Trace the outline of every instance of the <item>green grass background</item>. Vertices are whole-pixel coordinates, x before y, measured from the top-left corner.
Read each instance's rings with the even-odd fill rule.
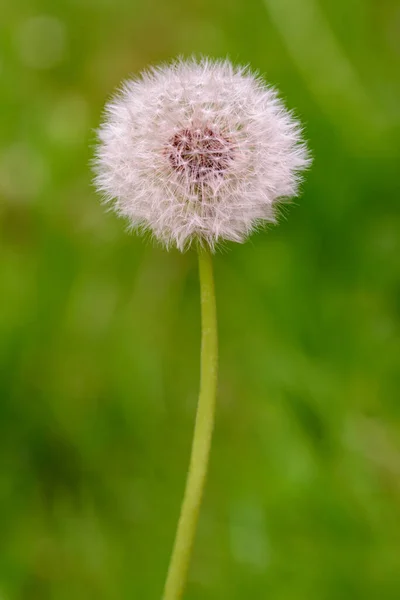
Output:
[[[298,201],[286,212],[279,226],[256,234],[244,246],[229,244],[215,259],[220,341],[220,376],[217,420],[209,478],[185,597],[189,600],[398,600],[400,596],[400,483],[399,264],[400,4],[393,0],[67,0],[15,0],[1,6],[0,99],[0,356],[0,600],[151,600],[160,598],[183,490],[198,387],[199,319],[196,255],[165,251],[124,231],[124,224],[102,208],[92,186],[89,162],[103,104],[122,79],[146,66],[181,55],[199,53],[249,64],[280,88],[286,103],[302,118],[315,160]]]

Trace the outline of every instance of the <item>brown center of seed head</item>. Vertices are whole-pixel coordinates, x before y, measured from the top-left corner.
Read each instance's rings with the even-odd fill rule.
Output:
[[[222,176],[227,169],[232,158],[233,151],[231,142],[220,134],[209,127],[201,128],[183,129],[175,134],[169,141],[167,153],[171,166],[180,173],[186,175],[196,183],[200,183],[215,175]]]

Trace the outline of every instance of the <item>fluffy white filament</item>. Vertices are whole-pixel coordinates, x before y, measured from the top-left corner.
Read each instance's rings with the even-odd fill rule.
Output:
[[[278,98],[276,91],[243,67],[235,67],[228,62],[203,60],[180,61],[145,72],[138,78],[125,82],[121,90],[106,107],[105,119],[98,132],[99,140],[95,161],[96,185],[118,214],[127,218],[132,227],[148,230],[166,246],[176,245],[182,251],[196,239],[214,249],[218,241],[231,240],[241,243],[261,223],[275,221],[276,201],[296,195],[300,173],[310,162],[299,124]]]

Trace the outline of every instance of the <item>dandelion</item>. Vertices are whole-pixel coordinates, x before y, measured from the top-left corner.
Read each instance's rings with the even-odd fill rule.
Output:
[[[229,62],[192,61],[181,61],[146,72],[139,78],[128,81],[106,108],[105,120],[99,131],[99,142],[95,164],[97,186],[118,214],[126,218],[131,227],[147,230],[168,247],[175,244],[182,251],[195,240],[212,249],[222,240],[244,241],[253,230],[264,223],[275,221],[278,201],[296,195],[300,173],[309,163],[308,154],[301,136],[301,128],[290,112],[285,109],[275,90],[245,68],[232,66]]]
[[[169,65],[151,69],[138,78],[128,81],[106,107],[105,119],[98,133],[99,141],[95,159],[96,185],[106,200],[119,215],[126,218],[131,228],[147,231],[167,247],[175,246],[183,251],[195,242],[198,248],[202,323],[200,391],[187,482],[164,592],[163,600],[179,600],[183,593],[207,471],[214,419],[217,379],[217,329],[215,296],[211,254],[224,239],[242,243],[259,225],[276,221],[278,202],[296,195],[301,174],[310,161],[299,123],[284,106],[274,89],[243,67],[235,67],[227,61],[179,60]]]

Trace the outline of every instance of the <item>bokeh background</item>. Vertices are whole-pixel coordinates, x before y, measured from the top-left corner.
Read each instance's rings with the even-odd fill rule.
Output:
[[[183,491],[198,388],[200,331],[196,255],[165,251],[125,232],[123,223],[102,208],[92,186],[89,164],[103,104],[122,79],[146,66],[181,55],[201,53],[252,65],[280,88],[285,101],[301,117],[315,158],[301,197],[284,215],[279,226],[253,236],[244,246],[229,244],[215,259],[219,311],[220,369],[218,412],[210,472],[185,599],[396,600],[400,597],[400,423],[399,266],[400,4],[391,0],[149,0],[17,0],[1,6],[0,101],[0,216],[1,220],[0,295],[0,600],[148,600],[160,598]]]

